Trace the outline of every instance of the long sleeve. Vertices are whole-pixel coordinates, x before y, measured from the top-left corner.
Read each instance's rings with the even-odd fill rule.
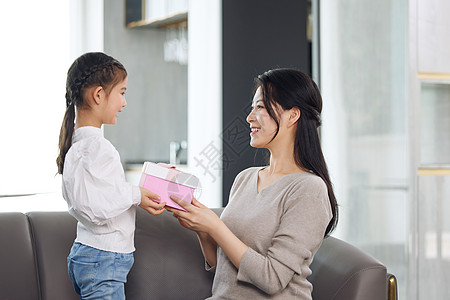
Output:
[[[65,165],[65,173],[63,177],[70,201],[69,208],[80,217],[89,222],[99,225],[103,225],[109,220],[121,214],[132,206],[140,204],[140,191],[138,187],[133,187],[130,183],[126,182],[124,173],[118,153],[114,148],[107,140],[98,137],[88,138],[86,142],[74,145],[70,156]]]

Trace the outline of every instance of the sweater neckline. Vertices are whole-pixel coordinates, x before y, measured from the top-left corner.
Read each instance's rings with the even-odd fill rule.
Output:
[[[287,174],[282,176],[264,188],[258,192],[258,188],[259,174],[260,171],[267,167],[268,166],[261,166],[263,167],[258,167],[256,168],[255,177],[257,177],[253,180],[254,184],[254,189],[257,196],[259,196],[265,191],[268,189],[270,190],[273,186],[275,186],[280,182],[286,178],[288,178],[294,175],[298,175],[309,174],[309,172],[303,172]]]

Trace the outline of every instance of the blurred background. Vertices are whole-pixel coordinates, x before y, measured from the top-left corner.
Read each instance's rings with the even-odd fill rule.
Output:
[[[199,200],[210,207],[226,206],[232,182],[237,173],[250,166],[265,164],[263,151],[256,151],[249,146],[249,129],[245,119],[249,110],[255,76],[275,67],[295,67],[311,75],[321,88],[324,104],[321,133],[323,147],[340,207],[340,223],[333,235],[360,247],[382,261],[398,279],[399,299],[450,299],[450,257],[450,179],[450,21],[446,15],[450,8],[448,0],[284,0],[280,1],[260,0],[24,0],[0,2],[1,61],[0,152],[0,211],[66,210],[68,206],[62,198],[56,164],[59,131],[65,108],[65,85],[66,73],[73,60],[87,51],[102,51],[122,61],[128,72],[127,105],[115,126],[104,126],[104,134],[119,151],[128,181],[137,184],[143,161],[172,163],[200,178],[202,187],[198,194]]]

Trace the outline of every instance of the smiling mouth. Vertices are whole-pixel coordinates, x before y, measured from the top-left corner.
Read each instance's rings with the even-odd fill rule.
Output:
[[[259,132],[260,130],[260,128],[257,128],[253,127],[252,126],[250,135],[253,135]]]

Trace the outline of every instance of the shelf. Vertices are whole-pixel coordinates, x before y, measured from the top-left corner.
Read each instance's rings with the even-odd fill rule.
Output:
[[[426,82],[443,83],[450,83],[450,73],[432,73],[420,72],[416,75],[418,79]]]
[[[450,175],[450,169],[448,168],[419,168],[417,171],[417,175],[420,176],[446,176]]]
[[[165,18],[160,19],[148,20],[142,20],[131,22],[126,25],[127,28],[165,28],[180,24],[187,23],[188,14],[187,10],[186,12],[182,12],[171,15]]]

